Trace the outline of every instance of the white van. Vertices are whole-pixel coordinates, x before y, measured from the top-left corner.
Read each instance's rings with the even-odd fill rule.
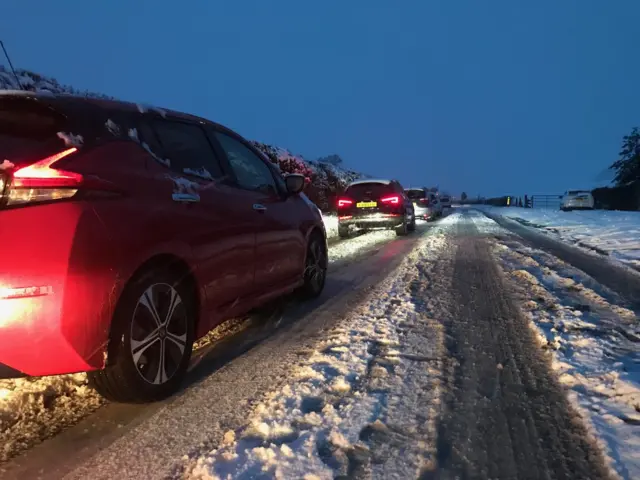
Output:
[[[562,198],[560,209],[563,211],[569,211],[577,209],[594,209],[595,205],[594,199],[592,194],[590,191],[582,190],[573,190],[565,192]]]

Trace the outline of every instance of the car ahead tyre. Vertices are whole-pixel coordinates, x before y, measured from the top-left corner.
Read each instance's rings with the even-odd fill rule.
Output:
[[[397,236],[404,236],[408,235],[409,229],[408,223],[406,219],[406,218],[401,222],[403,223],[395,228],[395,232]]]
[[[412,215],[411,221],[408,225],[408,231],[410,232],[414,232],[416,229],[416,222],[415,215],[416,214]]]
[[[343,239],[348,238],[350,234],[349,227],[347,226],[338,225],[338,236]]]
[[[104,370],[89,373],[89,379],[94,388],[107,399],[119,402],[142,403],[160,400],[176,392],[183,381],[189,365],[194,340],[196,312],[195,293],[181,275],[166,271],[152,270],[137,278],[125,289],[115,311],[112,327],[112,341],[118,342],[111,346],[109,364]]]
[[[299,292],[302,297],[309,299],[317,297],[321,294],[324,288],[328,263],[326,244],[321,235],[316,233],[311,236],[308,245],[305,263],[304,278],[304,282]]]

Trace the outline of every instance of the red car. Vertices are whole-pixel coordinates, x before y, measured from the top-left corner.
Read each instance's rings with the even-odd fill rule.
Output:
[[[0,377],[39,376],[88,371],[91,384],[108,399],[137,402],[160,400],[177,390],[189,366],[193,342],[227,318],[241,315],[271,299],[297,290],[308,298],[318,296],[324,287],[327,265],[326,235],[319,210],[303,195],[304,177],[297,175],[282,176],[277,167],[238,134],[218,124],[188,114],[120,102],[25,92],[0,92]]]

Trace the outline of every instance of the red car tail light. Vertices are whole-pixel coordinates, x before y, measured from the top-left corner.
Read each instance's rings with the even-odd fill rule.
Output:
[[[5,195],[8,206],[70,198],[75,195],[84,180],[81,174],[53,168],[54,164],[64,158],[76,152],[77,148],[73,147],[32,164],[14,171],[10,176],[8,190]]]
[[[419,203],[425,206],[428,206],[429,204],[429,200],[426,198],[420,198],[419,201]]]
[[[51,168],[53,164],[65,157],[79,150],[74,147],[53,155],[35,163],[17,170],[13,174],[13,179],[12,186],[15,188],[47,188],[76,187],[81,184],[83,177],[79,174]]]
[[[353,204],[353,200],[344,197],[338,199],[338,208],[344,208],[352,205]]]
[[[396,195],[394,195],[390,196],[384,197],[380,199],[381,202],[387,204],[391,204],[396,205],[400,203],[400,196]]]

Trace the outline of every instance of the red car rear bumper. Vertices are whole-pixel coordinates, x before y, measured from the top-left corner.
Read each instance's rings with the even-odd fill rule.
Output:
[[[110,322],[116,298],[117,273],[113,266],[117,264],[117,254],[109,244],[109,234],[89,205],[82,202],[64,202],[52,204],[0,211],[0,350],[0,376],[36,376],[92,370],[103,367]]]

